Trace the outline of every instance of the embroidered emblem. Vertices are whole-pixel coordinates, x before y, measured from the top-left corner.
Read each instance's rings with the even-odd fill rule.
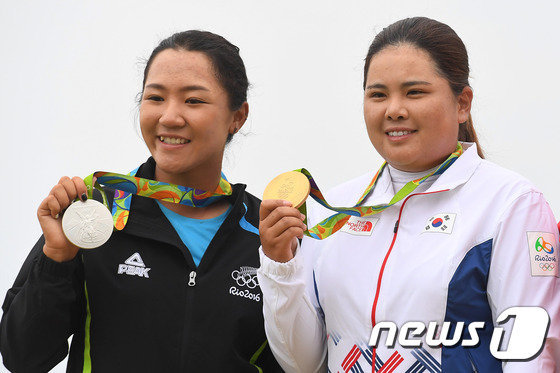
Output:
[[[243,266],[238,270],[234,270],[232,273],[232,278],[236,281],[237,285],[242,286],[246,286],[251,289],[252,289],[258,286],[257,272],[257,268],[247,266]]]
[[[344,226],[339,231],[344,232],[354,235],[367,236],[371,236],[373,230],[379,219],[380,218],[374,218],[370,217],[368,218],[353,216],[351,216]]]
[[[456,217],[456,214],[452,213],[441,213],[436,215],[435,215],[428,219],[424,228],[424,232],[444,233],[448,234],[452,233]]]
[[[556,243],[555,237],[552,233],[544,232],[527,232],[529,254],[531,265],[531,276],[554,276],[558,277],[558,254],[559,248],[552,243]]]
[[[253,293],[248,290],[251,289],[256,289],[259,285],[257,275],[257,268],[252,267],[248,266],[241,266],[239,270],[234,270],[231,275],[233,279],[239,287],[246,287],[249,289],[239,289],[235,286],[231,286],[229,289],[230,294],[242,297],[258,302],[260,301],[260,293]]]
[[[149,278],[148,271],[152,268],[147,268],[144,263],[139,253],[135,252],[132,256],[125,260],[124,264],[119,264],[117,274],[136,275],[142,277]]]

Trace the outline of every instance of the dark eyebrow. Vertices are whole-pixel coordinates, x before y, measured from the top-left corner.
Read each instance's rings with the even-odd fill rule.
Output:
[[[404,89],[404,87],[408,87],[418,85],[430,85],[432,84],[426,81],[408,81],[410,82],[406,82],[401,85]]]
[[[370,85],[365,88],[367,89],[371,89],[376,88],[385,89],[388,87],[383,84],[377,83],[376,84]]]
[[[199,85],[190,85],[179,88],[181,89],[178,90],[182,92],[202,90],[203,91],[210,91],[209,89],[203,86]],[[165,86],[162,85],[157,83],[154,83],[146,85],[146,88],[151,88],[155,89],[166,90]]]
[[[430,85],[432,84],[426,81],[409,81],[401,84],[401,87],[404,88],[417,85]],[[375,83],[377,84],[370,85],[365,88],[367,89],[371,89],[375,88],[382,89],[387,89],[386,85],[379,83]]]

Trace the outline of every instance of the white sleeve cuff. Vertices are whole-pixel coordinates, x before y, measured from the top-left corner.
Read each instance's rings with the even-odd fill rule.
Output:
[[[273,260],[266,256],[262,249],[262,245],[259,249],[260,263],[260,267],[259,272],[263,275],[270,278],[279,280],[281,279],[285,280],[290,278],[299,271],[301,272],[302,266],[302,260],[301,255],[298,255],[300,247],[299,241],[298,246],[296,250],[296,255],[292,259],[287,262],[281,263]]]

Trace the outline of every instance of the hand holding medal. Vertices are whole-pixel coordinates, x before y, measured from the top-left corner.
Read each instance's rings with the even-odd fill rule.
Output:
[[[59,219],[65,209],[78,197],[83,201],[87,201],[87,190],[84,182],[80,177],[75,177],[71,179],[67,177],[62,177],[57,185],[52,188],[49,194],[41,203],[37,212],[37,216],[42,229],[45,241],[43,251],[50,259],[60,262],[71,260],[77,253],[79,248],[67,239],[62,229],[62,219]]]
[[[307,228],[304,222],[306,216],[297,209],[305,203],[310,191],[310,184],[306,176],[296,171],[290,171],[282,174],[273,179],[265,189],[260,209],[260,220],[259,229],[263,249],[268,257],[279,262],[285,262],[291,259],[297,246],[297,237],[302,238],[304,233]]]

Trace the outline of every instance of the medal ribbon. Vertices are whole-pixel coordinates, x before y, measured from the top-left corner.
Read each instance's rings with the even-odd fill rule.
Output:
[[[434,171],[419,179],[411,181],[406,184],[394,195],[389,203],[372,206],[360,206],[375,187],[379,178],[388,163],[384,162],[354,207],[334,207],[327,203],[323,195],[309,172],[303,168],[294,171],[303,173],[309,180],[311,187],[310,194],[313,199],[326,208],[337,212],[337,213],[325,219],[304,233],[307,236],[320,240],[324,239],[335,233],[344,226],[351,216],[366,217],[377,214],[397,203],[409,195],[422,183],[431,176],[441,174],[450,167],[463,152],[461,144],[457,143],[456,150]]]
[[[112,211],[114,226],[117,230],[122,230],[125,226],[128,220],[131,198],[133,194],[162,201],[176,203],[194,207],[205,207],[224,197],[232,194],[232,188],[230,183],[222,176],[218,185],[215,191],[210,192],[188,187],[136,177],[131,175],[126,175],[101,171],[97,171],[83,179],[87,188],[88,198],[92,198],[94,187],[100,191],[103,197],[103,203],[108,207],[107,199],[105,194],[100,185],[115,189],[114,201]],[[94,185],[93,182],[94,176],[96,180]]]

